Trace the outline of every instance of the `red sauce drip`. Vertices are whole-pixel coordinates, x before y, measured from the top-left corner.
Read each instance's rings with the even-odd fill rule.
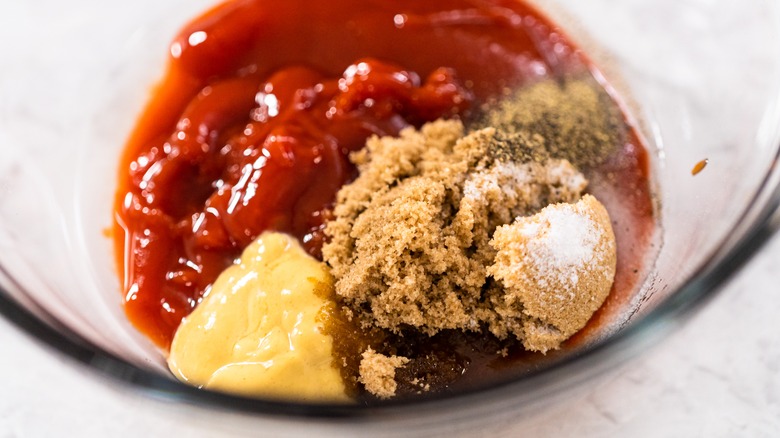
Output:
[[[355,176],[347,154],[361,147],[370,135],[396,135],[400,129],[442,117],[466,116],[471,102],[483,102],[527,81],[590,69],[578,51],[534,9],[516,0],[332,0],[325,2],[301,0],[235,0],[219,6],[188,24],[172,42],[168,70],[142,115],[128,143],[121,164],[115,212],[118,259],[124,273],[125,308],[130,320],[157,344],[167,348],[182,318],[190,312],[219,273],[239,256],[242,249],[264,230],[286,231],[299,238],[311,254],[318,255],[322,240],[322,227],[338,188]],[[646,186],[646,171],[636,184]]]

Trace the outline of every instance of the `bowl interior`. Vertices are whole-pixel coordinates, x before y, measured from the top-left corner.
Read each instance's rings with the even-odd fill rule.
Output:
[[[119,4],[82,0],[65,5],[55,1],[7,2],[0,5],[0,41],[17,41],[0,47],[6,66],[0,74],[0,273],[0,285],[15,302],[52,326],[65,326],[83,340],[139,368],[168,376],[161,353],[131,327],[124,317],[112,243],[105,233],[110,227],[119,153],[155,81],[162,76],[168,42],[186,21],[213,4],[209,0],[158,2],[148,0]],[[594,340],[600,339],[648,315],[678,290],[726,242],[731,243],[748,210],[761,202],[755,197],[764,188],[780,146],[780,3],[760,1],[656,1],[560,0],[548,11],[586,51],[620,92],[628,109],[646,138],[651,158],[661,231],[656,241],[657,256],[648,257],[646,279],[632,300]],[[695,177],[691,171],[696,163],[707,158],[709,164]]]

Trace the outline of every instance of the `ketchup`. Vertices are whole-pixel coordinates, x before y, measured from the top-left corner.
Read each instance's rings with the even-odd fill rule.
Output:
[[[588,68],[575,48],[533,8],[515,0],[308,0],[236,0],[222,4],[188,24],[171,43],[168,70],[143,113],[127,145],[120,166],[115,212],[118,259],[124,273],[125,311],[132,322],[160,347],[167,348],[182,318],[192,311],[215,278],[240,255],[242,249],[266,229],[287,232],[299,239],[310,254],[319,256],[324,226],[338,189],[356,175],[347,157],[373,135],[397,135],[401,129],[445,117],[469,117],[481,104],[511,88],[536,79]]]

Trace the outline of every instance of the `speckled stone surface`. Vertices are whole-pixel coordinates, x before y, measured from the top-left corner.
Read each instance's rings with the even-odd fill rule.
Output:
[[[682,329],[643,355],[613,372],[591,389],[584,400],[562,401],[542,414],[515,424],[497,424],[484,430],[484,436],[576,436],[580,437],[631,436],[674,437],[682,436],[723,437],[737,436],[772,437],[780,435],[780,316],[780,297],[777,293],[780,280],[780,238],[775,238],[724,290]],[[61,436],[64,430],[70,436],[136,436],[159,437],[182,436],[215,436],[215,431],[189,425],[186,416],[174,414],[139,394],[101,379],[42,348],[3,321],[0,328],[0,437],[28,437]],[[256,432],[260,436],[276,436],[273,426]],[[353,427],[347,435],[357,434]],[[338,434],[338,427],[329,432]]]

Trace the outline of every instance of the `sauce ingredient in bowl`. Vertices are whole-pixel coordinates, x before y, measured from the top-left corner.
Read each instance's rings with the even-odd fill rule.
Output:
[[[361,152],[352,156],[361,172],[358,178],[339,192],[333,219],[325,230],[332,240],[323,247],[324,260],[333,268],[337,293],[365,324],[370,324],[399,333],[409,327],[433,335],[444,329],[480,331],[486,325],[495,336],[506,337],[508,333],[524,339],[520,314],[529,313],[521,301],[513,305],[515,295],[501,283],[507,276],[499,276],[520,266],[492,266],[499,252],[505,264],[510,247],[521,244],[505,237],[494,239],[493,234],[498,227],[512,223],[514,219],[536,213],[547,205],[578,200],[586,186],[586,179],[568,161],[548,158],[539,139],[522,135],[506,136],[491,127],[463,136],[463,125],[455,120],[426,124],[420,131],[404,130],[399,138],[372,138]],[[614,275],[614,237],[608,221],[595,236],[608,236],[613,263],[597,295],[596,305],[574,330],[581,328],[608,294]],[[511,226],[501,236],[512,235]],[[567,295],[573,289],[559,291]],[[560,251],[577,250],[564,247]]]
[[[307,401],[330,401],[349,400],[339,371],[333,364],[332,339],[322,331],[324,308],[334,306],[332,278],[325,266],[306,253],[298,242],[285,234],[267,232],[245,249],[239,262],[225,270],[217,279],[208,294],[195,310],[183,320],[173,340],[168,360],[169,368],[179,379],[199,387],[240,394]]]
[[[589,194],[580,199],[588,181],[568,161],[549,157],[542,138],[516,133],[511,136],[489,127],[465,135],[459,121],[438,121],[424,125],[419,131],[409,128],[396,137],[370,138],[365,149],[351,155],[360,172],[358,178],[339,191],[334,214],[325,231],[331,239],[323,248],[323,255],[336,279],[336,290],[350,317],[356,318],[361,326],[385,329],[401,335],[412,330],[432,336],[443,330],[488,331],[500,339],[517,338],[528,350],[544,352],[561,347],[561,343],[583,327],[607,296],[614,280],[616,259],[615,239],[608,215],[602,204]],[[396,373],[390,364],[407,365],[409,358],[381,356],[372,350],[392,351],[380,343],[367,349],[360,364],[360,381],[379,397],[393,395],[386,382]],[[356,352],[338,352],[348,357]]]
[[[605,300],[611,288],[615,273],[616,257],[614,236],[609,217],[603,205],[591,195],[586,195],[575,204],[560,203],[548,206],[535,215],[518,219],[510,225],[504,225],[496,229],[490,244],[497,251],[494,264],[487,271],[507,291],[498,299],[492,298],[494,311],[499,317],[497,322],[491,321],[490,330],[500,336],[505,326],[519,339],[528,350],[544,352],[559,348],[562,343],[583,327]]]
[[[168,72],[139,121],[122,158],[116,204],[117,251],[124,276],[125,309],[130,321],[166,351],[184,317],[213,299],[203,295],[264,231],[281,231],[298,240],[309,255],[320,259],[326,227],[338,227],[348,215],[338,214],[336,192],[360,175],[351,158],[364,164],[375,158],[360,150],[369,142],[390,142],[402,132],[442,118],[462,120],[460,137],[492,129],[497,143],[508,145],[512,163],[459,174],[470,178],[474,218],[482,220],[487,207],[489,225],[471,238],[480,242],[463,250],[477,272],[467,280],[468,302],[512,297],[530,303],[517,288],[528,279],[501,268],[499,254],[516,268],[525,248],[520,238],[512,237],[517,246],[503,252],[495,228],[518,221],[546,222],[537,215],[548,203],[585,201],[584,186],[610,213],[616,249],[614,283],[608,297],[581,331],[545,357],[554,360],[624,311],[640,280],[655,221],[648,182],[647,157],[641,143],[585,57],[555,27],[530,6],[518,0],[394,0],[333,0],[328,2],[247,0],[226,2],[186,26],[172,43]],[[369,318],[372,298],[365,300],[349,293],[334,296],[337,306],[324,306],[317,332],[332,342],[333,364],[340,371],[346,392],[361,402],[392,395],[411,396],[424,392],[456,392],[514,378],[541,366],[541,357],[525,350],[525,329],[492,323],[501,306],[485,307],[480,318],[414,323],[408,305],[386,310],[386,318]],[[545,195],[502,211],[482,191],[499,179],[513,192],[536,184]],[[420,214],[455,205],[453,199],[419,206]],[[536,350],[555,349],[566,336],[555,336],[553,342],[527,345]],[[444,289],[444,276],[424,272],[433,287]],[[347,262],[328,257],[337,278]],[[518,184],[517,167],[531,180]],[[446,299],[437,301],[454,310],[458,303]],[[465,179],[457,184],[459,196],[466,193]],[[381,227],[382,223],[365,224],[370,233]],[[567,336],[572,327],[552,324]],[[601,238],[608,234],[604,220],[596,221],[602,228]],[[603,284],[593,303],[604,299]],[[254,395],[269,396],[268,390],[257,389]],[[193,383],[204,386],[210,378],[204,377]],[[524,318],[507,315],[525,327]],[[411,293],[410,303],[425,295]],[[171,349],[174,370],[179,362]]]

